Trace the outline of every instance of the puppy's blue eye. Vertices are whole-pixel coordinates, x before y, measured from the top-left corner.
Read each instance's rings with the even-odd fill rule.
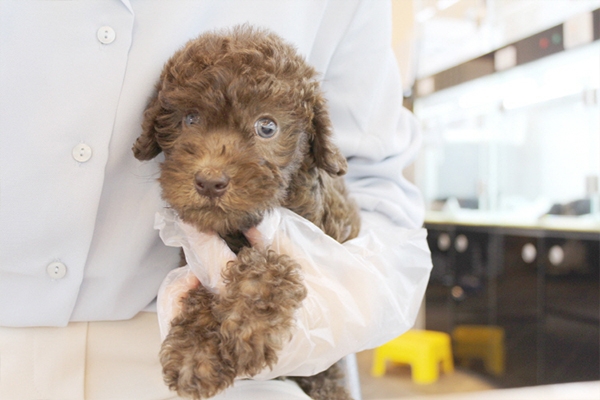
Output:
[[[186,126],[195,125],[193,124],[198,124],[200,120],[200,117],[198,113],[194,112],[190,113],[185,116],[183,121]]]
[[[256,134],[263,138],[272,138],[278,132],[278,127],[276,123],[272,119],[268,118],[261,118],[255,122],[255,130]]]

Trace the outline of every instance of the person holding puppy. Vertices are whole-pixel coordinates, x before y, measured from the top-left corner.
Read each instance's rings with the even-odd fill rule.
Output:
[[[422,223],[423,209],[418,191],[402,177],[401,171],[415,157],[420,141],[414,117],[401,107],[401,84],[390,45],[389,3],[357,1],[264,1],[253,3],[242,1],[157,2],[126,0],[96,2],[3,2],[0,6],[0,30],[9,40],[0,51],[0,399],[138,399],[177,398],[163,383],[157,355],[161,343],[153,303],[163,278],[178,264],[179,250],[165,246],[153,226],[155,213],[164,207],[156,180],[160,159],[142,164],[131,155],[131,145],[139,135],[143,112],[165,61],[187,41],[208,30],[245,23],[272,30],[292,44],[322,76],[322,87],[329,105],[335,142],[349,161],[347,181],[351,194],[361,207],[362,231],[351,245],[354,252],[381,245],[377,255],[357,261],[361,273],[347,279],[340,297],[352,305],[350,315],[340,315],[334,299],[324,304],[305,304],[307,316],[313,307],[326,311],[331,336],[307,338],[306,347],[318,341],[318,350],[307,359],[304,346],[286,350],[296,355],[282,372],[275,365],[272,375],[321,371],[345,355],[382,344],[412,327],[431,269]],[[242,380],[216,398],[307,398],[292,381]],[[348,251],[343,245],[321,249],[316,245],[305,252],[328,252],[333,258]],[[349,333],[343,321],[359,321]]]

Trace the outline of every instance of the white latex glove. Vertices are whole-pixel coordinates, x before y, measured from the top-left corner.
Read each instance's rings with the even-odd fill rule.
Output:
[[[431,262],[425,229],[412,230],[395,226],[375,214],[363,214],[363,226],[360,236],[341,245],[310,222],[286,209],[276,209],[256,228],[260,235],[255,232],[248,233],[249,241],[269,246],[279,253],[288,254],[301,265],[308,294],[297,316],[296,328],[291,341],[280,352],[278,362],[272,371],[266,369],[253,379],[271,379],[280,375],[297,376],[313,375],[324,370],[346,355],[383,344],[411,328],[416,318],[429,277]]]
[[[324,370],[347,354],[378,346],[401,334],[413,326],[428,280],[431,267],[431,260],[424,229],[409,229],[396,226],[374,213],[363,213],[363,227],[358,238],[341,244],[326,235],[312,223],[286,209],[280,208],[268,214],[259,226],[247,232],[247,237],[254,246],[269,246],[277,252],[289,255],[301,265],[308,294],[297,314],[296,324],[291,341],[280,352],[278,362],[272,370],[265,370],[252,379],[271,379],[278,376],[304,376],[313,375]],[[167,223],[161,230],[161,236],[166,244],[174,245]],[[219,279],[213,278],[215,288],[219,286]],[[188,245],[186,255],[195,248]],[[180,224],[176,218],[169,223]],[[178,236],[178,241],[187,239]]]

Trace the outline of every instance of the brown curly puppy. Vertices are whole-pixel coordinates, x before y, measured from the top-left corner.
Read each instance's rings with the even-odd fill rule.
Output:
[[[216,231],[238,254],[237,260],[229,263],[223,273],[225,288],[223,293],[214,294],[203,287],[190,291],[184,302],[183,313],[174,320],[160,353],[166,383],[181,396],[207,398],[230,386],[236,377],[250,377],[276,364],[278,352],[290,338],[294,314],[306,295],[299,265],[287,256],[250,247],[242,232],[260,223],[265,213],[275,207],[286,207],[311,221],[336,240],[345,241],[358,235],[359,217],[356,205],[349,199],[341,176],[346,172],[346,161],[331,141],[331,123],[315,72],[292,47],[274,34],[246,26],[239,26],[231,30],[211,32],[189,42],[167,62],[144,116],[143,133],[134,145],[134,155],[141,160],[148,160],[164,152],[160,181],[164,198],[183,220],[202,230]],[[343,388],[330,379],[335,374],[327,371],[313,378],[298,378],[300,385],[315,399],[344,399],[349,397]]]

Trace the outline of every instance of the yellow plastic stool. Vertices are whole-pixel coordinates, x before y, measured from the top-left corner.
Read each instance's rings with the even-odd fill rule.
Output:
[[[499,376],[503,374],[505,369],[505,354],[504,339],[505,333],[503,328],[496,326],[474,325],[459,325],[452,331],[452,338],[454,342],[454,356],[460,361],[462,365],[468,366],[471,360],[478,358],[483,360],[486,370],[492,374]]]
[[[408,364],[411,366],[412,378],[413,382],[421,384],[427,384],[435,382],[438,378],[439,374],[439,363],[441,362],[444,373],[450,373],[454,371],[454,367],[452,353],[450,335],[442,332],[423,330],[410,330],[404,334],[379,347],[375,350],[371,373],[375,378],[385,374],[387,361]]]

